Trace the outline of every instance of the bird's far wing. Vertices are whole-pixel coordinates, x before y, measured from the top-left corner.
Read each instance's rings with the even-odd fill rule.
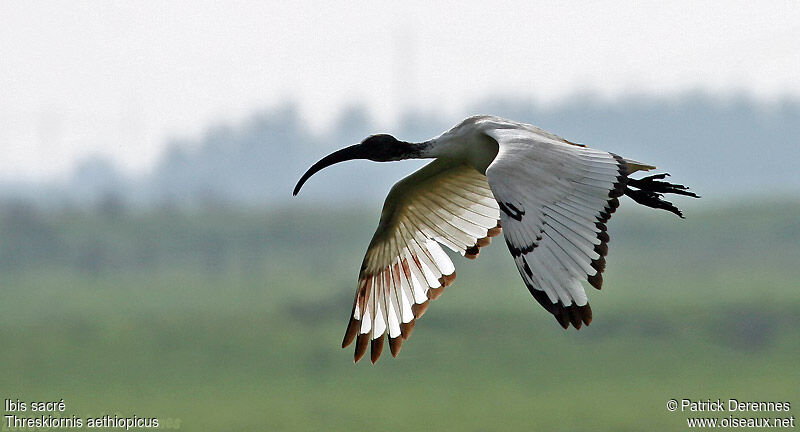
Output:
[[[628,171],[626,162],[620,157],[610,153],[573,145],[525,129],[508,128],[504,129],[489,129],[484,132],[499,143],[499,153],[487,170],[488,181],[501,209],[501,221],[506,242],[524,281],[534,298],[567,329],[571,323],[576,329],[591,322],[592,314],[582,281],[587,281],[597,289],[601,288],[608,238],[605,224],[619,204],[618,198],[624,192]],[[639,169],[648,169],[643,164]]]
[[[396,356],[403,341],[408,337],[416,319],[421,316],[429,305],[429,300],[437,298],[455,277],[454,265],[438,243],[440,243],[469,258],[475,258],[481,246],[487,245],[490,237],[500,234],[499,209],[484,175],[467,165],[438,159],[400,181],[391,190],[385,201],[378,227],[370,243],[360,271],[357,290],[349,324],[342,345],[343,349],[356,339],[354,358],[356,362],[363,356],[369,343],[373,363],[380,357],[384,341],[384,334],[388,333],[391,354]]]

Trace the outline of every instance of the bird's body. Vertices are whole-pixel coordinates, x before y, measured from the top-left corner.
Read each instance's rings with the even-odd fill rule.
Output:
[[[601,288],[608,237],[605,224],[619,204],[618,197],[626,194],[640,204],[681,214],[672,204],[661,199],[663,192],[695,196],[683,186],[660,181],[666,174],[634,179],[627,177],[634,172],[655,167],[571,142],[536,127],[493,116],[473,116],[437,137],[423,143],[407,143],[386,135],[372,135],[359,144],[335,152],[314,165],[299,181],[294,194],[311,175],[331,164],[354,158],[387,161],[415,158],[435,158],[434,161],[397,183],[387,196],[376,233],[370,243],[360,271],[357,292],[342,347],[356,341],[355,361],[359,361],[370,344],[373,363],[382,351],[384,335],[388,333],[392,355],[396,355],[416,320],[455,277],[454,266],[439,244],[472,259],[501,230],[523,280],[534,298],[566,328],[591,323],[592,315],[582,281]]]

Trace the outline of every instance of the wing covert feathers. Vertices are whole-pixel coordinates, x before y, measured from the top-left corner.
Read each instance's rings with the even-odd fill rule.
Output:
[[[376,362],[383,351],[384,335],[388,335],[390,352],[395,357],[413,329],[416,319],[423,315],[433,300],[439,297],[455,278],[454,266],[440,244],[469,258],[476,258],[481,247],[488,245],[491,237],[501,234],[499,209],[484,175],[469,166],[438,159],[397,183],[386,198],[378,227],[369,246],[360,271],[353,307],[342,344],[343,349],[355,341],[354,361],[358,362],[365,355],[369,344],[371,362]]]

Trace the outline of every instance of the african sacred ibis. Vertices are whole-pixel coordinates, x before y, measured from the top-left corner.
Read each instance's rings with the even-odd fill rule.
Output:
[[[392,356],[396,356],[420,316],[455,278],[455,268],[439,243],[471,259],[501,231],[523,280],[533,297],[566,329],[571,325],[577,329],[593,320],[583,280],[600,290],[608,239],[606,223],[619,204],[618,198],[624,194],[645,206],[667,210],[682,217],[680,210],[662,198],[664,192],[697,197],[684,186],[663,181],[667,173],[636,179],[628,177],[634,172],[652,170],[652,166],[577,144],[536,127],[494,116],[472,116],[436,138],[420,143],[403,142],[387,134],[372,135],[361,142],[329,154],[311,167],[300,179],[293,192],[295,196],[309,177],[329,165],[356,158],[381,162],[434,157],[434,161],[395,184],[386,198],[378,225],[361,266],[354,303],[342,345],[343,349],[356,339],[355,362],[363,356],[369,343],[373,363],[379,358],[387,332]]]

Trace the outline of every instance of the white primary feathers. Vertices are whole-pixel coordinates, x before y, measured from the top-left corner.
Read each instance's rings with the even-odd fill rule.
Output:
[[[593,317],[582,281],[601,288],[608,237],[605,224],[619,204],[618,198],[624,194],[646,206],[664,209],[681,216],[680,210],[661,198],[664,192],[698,197],[683,186],[661,181],[667,174],[635,179],[628,177],[632,172],[656,168],[574,143],[530,125],[491,116],[469,117],[446,133],[423,143],[407,143],[386,135],[375,135],[332,154],[315,164],[298,182],[295,194],[309,177],[326,166],[349,159],[362,158],[379,161],[432,157],[436,160],[397,183],[386,198],[379,225],[368,248],[360,272],[351,316],[342,347],[356,341],[355,361],[359,361],[370,344],[373,364],[380,356],[387,333],[392,356],[396,356],[415,323],[429,305],[456,278],[453,264],[439,244],[472,259],[501,231],[530,294],[565,327],[588,325]]]

